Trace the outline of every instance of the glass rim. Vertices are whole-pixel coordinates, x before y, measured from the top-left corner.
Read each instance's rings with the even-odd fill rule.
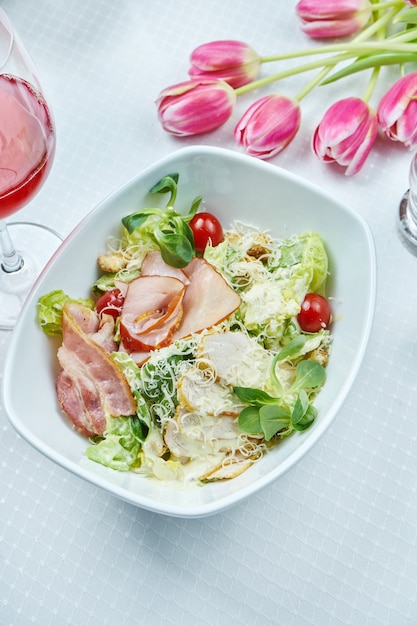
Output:
[[[12,49],[14,41],[14,33],[12,24],[7,14],[4,9],[0,7],[0,25],[1,31],[0,36],[3,32],[8,33],[9,37],[4,43],[2,38],[0,38],[0,72],[6,64],[10,56]]]

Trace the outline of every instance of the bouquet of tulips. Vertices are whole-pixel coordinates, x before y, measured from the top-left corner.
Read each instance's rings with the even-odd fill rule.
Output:
[[[191,53],[190,79],[164,89],[157,98],[158,117],[164,129],[177,136],[187,136],[210,132],[224,124],[231,116],[238,96],[295,74],[318,69],[317,75],[296,95],[268,94],[255,101],[238,122],[234,131],[235,140],[250,155],[265,159],[275,156],[293,140],[301,125],[301,100],[318,85],[325,85],[357,72],[370,71],[369,85],[362,97],[349,97],[336,101],[325,113],[313,134],[312,151],[324,162],[334,162],[345,168],[345,175],[355,174],[362,168],[372,148],[380,128],[388,139],[401,142],[410,149],[417,147],[417,71],[405,72],[410,65],[417,62],[417,0],[300,0],[295,7],[303,31],[312,38],[326,39],[326,44],[299,51],[263,57],[246,43],[233,40],[213,41],[200,46]],[[373,109],[369,104],[382,67],[387,65],[399,67],[399,77]],[[261,64],[315,55],[316,60],[258,79]]]

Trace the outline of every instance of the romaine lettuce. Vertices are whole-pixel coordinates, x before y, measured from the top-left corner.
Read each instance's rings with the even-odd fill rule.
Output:
[[[61,290],[55,290],[38,298],[37,315],[37,320],[42,330],[48,335],[53,336],[62,335],[62,311],[66,302],[75,302],[83,305],[93,310],[94,304],[90,298],[83,298],[75,299],[70,297]]]
[[[141,420],[135,416],[129,417],[107,417],[107,426],[104,438],[87,447],[86,454],[89,459],[116,470],[123,471],[130,471],[134,466],[139,464],[138,459],[142,444],[146,436]]]

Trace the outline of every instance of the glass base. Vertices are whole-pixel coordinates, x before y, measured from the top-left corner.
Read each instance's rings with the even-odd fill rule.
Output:
[[[0,324],[0,330],[13,330],[25,300],[39,275],[46,264],[63,240],[57,232],[43,225],[27,222],[12,222],[7,224],[8,231],[18,254],[22,257],[23,263],[19,270],[7,272],[0,265],[0,299],[1,303]]]
[[[403,196],[399,206],[398,223],[398,228],[401,239],[411,253],[417,256],[417,225],[409,205],[409,190]]]

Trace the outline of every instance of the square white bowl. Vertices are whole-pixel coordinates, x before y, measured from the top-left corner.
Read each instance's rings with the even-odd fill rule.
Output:
[[[98,205],[74,230],[61,246],[42,273],[26,302],[12,336],[4,376],[4,402],[9,419],[19,434],[43,454],[80,477],[131,503],[152,511],[179,517],[200,517],[224,510],[268,485],[286,472],[312,448],[335,418],[347,395],[358,372],[367,344],[372,324],[375,300],[376,266],[373,240],[368,226],[356,212],[313,185],[271,164],[224,149],[195,146],[179,150],[145,170]],[[214,212],[227,228],[235,218],[268,230],[277,238],[312,230],[319,232],[328,251],[330,275],[327,295],[331,297],[334,316],[332,353],[327,369],[327,380],[315,403],[319,413],[312,428],[285,439],[242,475],[231,480],[198,487],[194,485],[179,486],[171,482],[158,482],[133,473],[121,473],[85,459],[87,440],[74,431],[58,406],[55,383],[59,368],[56,357],[58,343],[45,336],[36,323],[36,306],[39,296],[59,288],[72,297],[88,297],[91,285],[97,277],[97,256],[105,251],[107,236],[119,233],[121,217],[146,206],[165,205],[167,196],[149,196],[149,189],[165,175],[179,172],[179,188],[176,207],[188,211],[191,201],[202,194],[205,209]]]

